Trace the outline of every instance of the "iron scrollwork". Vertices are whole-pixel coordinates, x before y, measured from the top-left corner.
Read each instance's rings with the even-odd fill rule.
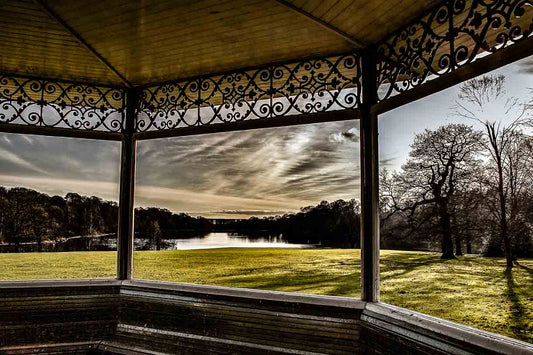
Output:
[[[533,31],[533,0],[448,0],[417,21],[397,32],[378,45],[378,97],[383,100],[416,87],[433,78],[441,76],[472,62],[483,53],[493,53],[529,37]]]
[[[85,130],[115,132],[122,132],[124,124],[125,91],[121,89],[37,79],[26,78],[11,76],[0,76],[0,122],[34,126],[67,128]]]
[[[227,74],[171,83],[147,88],[143,90],[139,109],[137,113],[137,123],[136,128],[138,132],[169,129],[241,121],[251,119],[263,119],[308,113],[354,108],[358,106],[360,98],[360,58],[354,54],[332,58],[307,60],[297,63],[272,66],[254,70],[236,72]]]

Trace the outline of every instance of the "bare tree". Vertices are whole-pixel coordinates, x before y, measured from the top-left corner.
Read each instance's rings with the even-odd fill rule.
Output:
[[[407,218],[413,219],[416,212],[421,210],[423,206],[431,206],[431,210],[424,208],[423,218],[416,223],[418,228],[436,216],[441,237],[442,259],[454,259],[454,249],[451,222],[453,198],[458,191],[467,185],[474,170],[478,163],[477,156],[482,148],[482,134],[473,130],[470,126],[459,124],[451,124],[432,130],[426,130],[415,137],[408,160],[402,167],[402,172],[390,177],[382,179],[384,183],[382,198],[389,211],[389,216],[399,212],[407,214]]]
[[[512,165],[513,150],[517,148],[516,141],[521,133],[520,129],[526,122],[526,113],[528,109],[528,105],[517,98],[508,96],[504,88],[505,78],[502,74],[498,76],[485,76],[468,81],[461,85],[458,97],[453,111],[456,116],[479,122],[483,125],[486,139],[486,150],[488,151],[490,164],[495,173],[491,175],[490,183],[495,187],[497,203],[496,208],[497,218],[507,267],[512,267],[513,260],[509,230],[510,204],[511,173],[511,167],[517,168],[516,164]],[[503,113],[495,118],[495,108],[503,108]]]

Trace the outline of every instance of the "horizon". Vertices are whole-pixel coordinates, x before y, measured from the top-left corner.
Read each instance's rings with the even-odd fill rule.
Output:
[[[200,217],[208,219],[248,219],[254,217],[259,218],[281,216],[288,214],[298,213],[301,210],[293,211],[237,211],[239,210],[231,211],[219,211],[205,212],[183,211],[172,210],[156,206],[136,206],[135,209],[141,208],[146,209],[154,208],[167,210],[174,214],[186,214],[192,217]],[[79,195],[82,197],[91,198],[95,197],[100,199],[104,202],[110,202],[118,204],[118,200],[109,200],[96,195],[86,195],[73,191],[69,191],[62,195],[58,194],[50,194],[23,186],[16,186],[10,187],[4,186],[0,186],[0,188],[4,188],[8,190],[21,188],[40,193],[45,195],[50,198],[56,196],[66,199],[66,196],[70,193],[74,193]],[[225,217],[216,217],[224,214]],[[308,206],[302,206],[300,208],[310,207]],[[330,203],[335,201],[326,201],[326,202]]]

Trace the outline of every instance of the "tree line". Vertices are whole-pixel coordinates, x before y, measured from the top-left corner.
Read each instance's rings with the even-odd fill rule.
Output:
[[[328,247],[358,248],[360,244],[359,238],[360,220],[360,203],[353,199],[348,201],[342,200],[331,202],[323,201],[315,206],[302,207],[299,212],[286,214],[279,216],[265,217],[261,218],[253,217],[227,224],[226,227],[244,235],[265,234],[282,235],[284,240],[290,243],[310,244]]]
[[[33,190],[21,187],[11,188],[0,187],[0,243],[6,243],[11,246],[10,251],[20,252],[22,243],[34,243],[37,251],[43,251],[43,243],[48,242],[62,243],[69,238],[80,236],[82,237],[98,235],[116,235],[118,228],[118,203],[111,201],[107,201],[95,196],[82,196],[76,193],[68,193],[64,196],[52,196]],[[173,213],[166,209],[154,208],[137,208],[135,212],[136,235],[148,239],[154,246],[161,247],[162,239],[172,236],[177,231],[194,235],[211,231],[211,224],[207,219],[192,217],[183,213]]]
[[[177,235],[181,238],[194,237],[206,234],[213,230],[213,223],[202,217],[192,217],[185,213],[174,213],[166,209],[151,207],[146,208],[137,208],[134,215],[135,221],[135,228],[136,238],[141,238],[145,240],[144,244],[139,246],[140,249],[153,249],[160,250],[166,244],[164,240],[170,238],[176,238]]]
[[[42,251],[44,241],[57,241],[70,237],[109,233],[116,233],[118,220],[118,207],[116,202],[105,201],[97,197],[82,196],[76,193],[68,193],[65,197],[57,196],[51,196],[29,189],[20,187],[8,189],[0,186],[0,241],[13,245],[13,251],[19,252],[21,243],[30,242],[36,243],[38,251]]]
[[[116,235],[118,227],[118,203],[111,201],[107,201],[95,196],[82,196],[76,193],[68,193],[65,197],[48,195],[37,191],[21,187],[11,188],[0,187],[0,243],[6,243],[11,246],[10,251],[20,252],[22,243],[34,243],[36,251],[43,251],[43,243],[48,242],[60,243],[68,238],[101,235]],[[247,220],[238,220],[224,225],[225,229],[250,236],[266,234],[283,235],[284,239],[291,243],[301,243],[335,247],[359,247],[359,204],[354,200],[347,201],[339,200],[331,203],[324,201],[315,206],[302,207],[299,212],[280,216],[261,218],[253,217]],[[175,213],[161,207],[135,208],[135,238],[142,241],[137,248],[161,250],[165,245],[165,239],[195,237],[214,231],[216,227],[210,220],[200,217],[193,217],[185,213]]]

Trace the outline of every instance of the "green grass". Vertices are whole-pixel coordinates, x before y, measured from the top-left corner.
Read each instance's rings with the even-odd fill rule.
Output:
[[[0,280],[21,280],[40,279],[95,278],[116,278],[116,264],[117,252],[63,252],[61,253],[0,253]]]
[[[533,260],[520,260],[510,273],[506,272],[503,259],[466,256],[456,260],[442,261],[436,253],[392,251],[383,250],[381,254],[381,300],[385,302],[527,341],[533,342]],[[358,250],[336,249],[222,249],[179,251],[146,251],[134,252],[134,278],[172,281],[306,293],[355,297],[359,296],[359,269],[360,255]],[[114,278],[116,266],[116,252],[73,252],[69,253],[0,254],[0,279],[9,280],[64,278]]]

